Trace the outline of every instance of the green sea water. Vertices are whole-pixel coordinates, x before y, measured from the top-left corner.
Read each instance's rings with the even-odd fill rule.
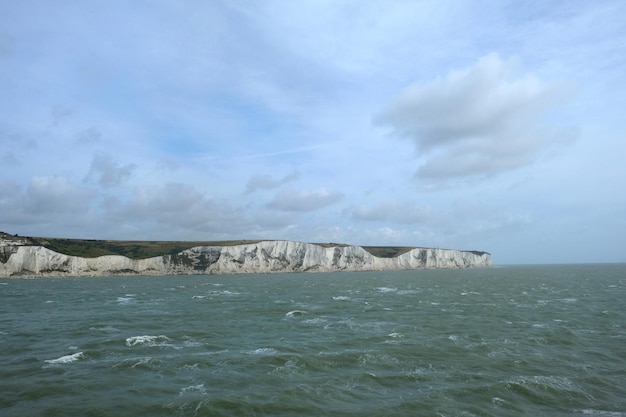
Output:
[[[125,277],[0,280],[0,416],[532,416],[626,416],[626,265],[564,265],[560,266],[510,266],[485,269],[350,273],[201,276]]]

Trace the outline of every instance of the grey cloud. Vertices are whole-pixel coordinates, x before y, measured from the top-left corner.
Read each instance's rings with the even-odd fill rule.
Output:
[[[517,168],[531,162],[541,150],[560,141],[560,137],[539,124],[539,116],[563,96],[563,90],[559,85],[546,83],[531,75],[513,78],[514,65],[493,54],[482,58],[472,67],[451,73],[426,84],[416,84],[406,89],[376,121],[382,124],[391,126],[395,132],[414,141],[420,156],[426,159],[416,172],[418,179],[443,179],[490,175]]]
[[[314,191],[296,191],[292,189],[288,189],[280,192],[274,198],[268,205],[269,208],[287,211],[301,212],[312,211],[320,209],[336,203],[344,198],[343,193],[334,192],[330,192],[322,188]]]
[[[136,188],[129,201],[121,202],[114,200],[107,201],[105,207],[108,217],[118,222],[123,222],[157,224],[173,235],[183,231],[223,233],[225,232],[242,233],[250,226],[242,209],[234,207],[226,202],[208,197],[191,185],[176,183],[172,183],[157,187]]]
[[[20,162],[12,152],[6,152],[0,158],[0,162],[5,166],[14,166],[19,165]]]
[[[70,118],[74,112],[68,108],[64,106],[58,105],[54,105],[51,110],[52,122],[52,126],[59,126],[63,122]]]
[[[191,185],[180,183],[169,183],[161,186],[136,188],[128,200],[111,197],[105,200],[102,205],[107,222],[119,229],[127,228],[132,230],[131,237],[144,236],[151,238],[170,239],[174,237],[185,239],[211,240],[253,238],[276,238],[283,235],[297,220],[289,213],[279,216],[270,210],[263,210],[256,212],[249,206],[238,206],[230,201],[211,197]]]
[[[92,144],[96,144],[101,142],[102,137],[102,133],[98,129],[94,127],[89,127],[91,128],[84,129],[76,133],[76,142],[80,144],[85,144],[87,145]]]
[[[89,190],[76,186],[63,177],[34,177],[23,193],[18,185],[11,183],[0,183],[0,223],[30,224],[37,223],[48,223],[53,222],[61,217],[65,218],[87,213],[94,198],[94,194]]]
[[[119,185],[129,178],[137,166],[133,164],[122,166],[116,162],[112,156],[102,153],[97,153],[93,158],[90,170],[84,180],[88,182],[95,182],[105,187],[115,186]]]
[[[85,211],[90,205],[92,193],[88,190],[79,187],[71,183],[65,177],[37,177],[32,179],[26,194],[26,203],[25,208],[30,212],[39,214],[54,213],[75,213]]]
[[[247,184],[246,189],[246,193],[252,193],[258,190],[263,190],[274,189],[279,187],[294,180],[299,176],[299,172],[294,172],[287,175],[280,179],[274,179],[269,175],[256,175],[250,178]]]
[[[14,199],[19,195],[21,191],[19,186],[13,182],[9,181],[0,180],[0,204],[3,204],[2,208],[7,208],[4,206]]]
[[[157,161],[156,165],[158,169],[170,171],[174,171],[180,169],[181,167],[180,163],[174,159],[168,157],[164,157]]]

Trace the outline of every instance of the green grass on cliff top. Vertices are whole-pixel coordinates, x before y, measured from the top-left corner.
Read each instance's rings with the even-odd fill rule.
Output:
[[[89,258],[107,255],[121,255],[133,259],[141,259],[170,254],[176,254],[187,249],[198,246],[231,246],[258,243],[262,240],[197,241],[129,241],[107,240],[75,239],[13,236],[0,231],[0,238],[18,241],[31,245],[42,246],[59,253],[74,256]],[[362,246],[366,251],[375,256],[383,258],[393,258],[409,251],[416,247],[372,246]],[[313,243],[325,247],[344,247],[349,245],[338,243]],[[485,253],[478,251],[471,251],[478,254]]]

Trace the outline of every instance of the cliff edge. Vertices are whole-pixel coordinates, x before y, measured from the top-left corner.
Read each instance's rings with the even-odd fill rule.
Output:
[[[1,238],[0,243],[0,278],[20,277],[86,276],[135,275],[212,274],[306,272],[359,271],[405,270],[431,268],[467,268],[492,266],[491,255],[486,252],[428,248],[413,248],[395,257],[376,257],[361,246],[332,246],[290,241],[265,241],[227,246],[197,246],[172,254],[168,254],[141,259],[133,259],[120,255],[109,255],[94,257],[82,257],[62,254],[40,245],[32,245],[28,239],[19,240]]]

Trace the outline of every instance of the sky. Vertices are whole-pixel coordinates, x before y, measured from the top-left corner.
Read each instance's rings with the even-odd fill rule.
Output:
[[[24,0],[0,2],[0,231],[18,235],[98,239],[183,240],[277,239],[371,245],[438,247],[491,252],[494,264],[626,262],[626,2],[619,0],[516,0],[260,1],[140,0],[48,1]]]

